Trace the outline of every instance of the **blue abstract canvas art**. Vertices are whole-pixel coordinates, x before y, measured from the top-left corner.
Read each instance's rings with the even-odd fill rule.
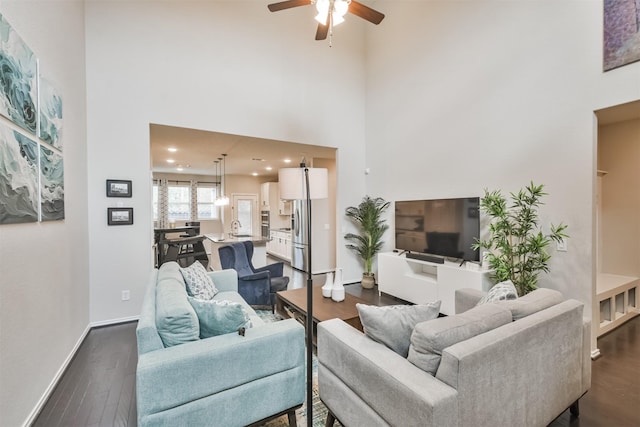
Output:
[[[64,219],[64,181],[63,158],[61,155],[41,145],[40,150],[41,210],[41,221],[61,220]]]
[[[40,114],[39,129],[39,136],[42,141],[58,149],[62,149],[62,141],[60,133],[62,128],[62,98],[53,85],[46,79],[40,77],[38,89],[39,89],[39,110]]]
[[[38,221],[38,203],[39,199],[38,182],[38,144],[32,140],[4,125],[0,125],[0,224],[34,222]]]
[[[32,134],[36,136],[37,116],[36,104],[37,96],[37,59],[31,50],[0,13],[0,114],[6,117]]]

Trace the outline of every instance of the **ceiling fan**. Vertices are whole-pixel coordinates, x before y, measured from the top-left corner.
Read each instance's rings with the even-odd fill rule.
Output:
[[[331,28],[335,25],[337,25],[344,21],[343,16],[348,12],[377,25],[384,19],[385,15],[365,5],[354,0],[288,0],[268,5],[268,9],[273,12],[301,6],[305,6],[315,4],[319,14],[314,18],[319,22],[315,39],[318,40],[325,40]]]

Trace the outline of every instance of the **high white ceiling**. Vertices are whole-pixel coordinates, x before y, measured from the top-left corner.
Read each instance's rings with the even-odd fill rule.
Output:
[[[227,154],[226,159],[226,174],[235,175],[249,175],[256,173],[260,176],[275,177],[281,167],[297,167],[303,156],[308,159],[317,158],[336,159],[336,148],[326,147],[221,133],[154,124],[150,127],[150,144],[152,167],[152,172],[209,175],[215,175],[215,161]],[[177,171],[178,165],[182,165],[183,171]],[[170,152],[168,148],[176,148],[176,152]],[[175,163],[168,163],[169,158]],[[291,163],[285,163],[288,158]],[[271,171],[266,170],[271,167]]]

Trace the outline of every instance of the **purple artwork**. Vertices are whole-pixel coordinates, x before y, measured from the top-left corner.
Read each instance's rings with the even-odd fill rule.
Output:
[[[604,0],[604,35],[603,66],[604,72],[640,60],[640,0]]]

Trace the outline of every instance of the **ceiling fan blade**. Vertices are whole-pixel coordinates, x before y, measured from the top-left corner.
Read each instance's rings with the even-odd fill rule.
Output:
[[[268,5],[268,9],[272,12],[274,12],[286,9],[302,6],[313,4],[311,0],[288,0],[280,2],[271,4]]]
[[[318,24],[315,40],[324,40],[327,38],[329,27],[329,25],[326,25]]]
[[[349,6],[348,11],[353,14],[362,18],[372,23],[377,25],[384,19],[385,15],[369,7],[354,0],[352,0]]]

